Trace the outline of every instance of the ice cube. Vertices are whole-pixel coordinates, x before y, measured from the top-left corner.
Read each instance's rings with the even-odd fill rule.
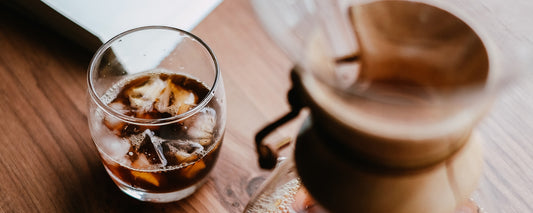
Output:
[[[195,105],[183,104],[178,108],[177,113],[177,114],[181,114],[186,112],[193,108],[194,106]]]
[[[163,148],[161,147],[162,139],[154,135],[154,134],[150,129],[146,129],[145,131],[140,134],[132,136],[130,139],[133,147],[132,152],[134,153],[131,158],[140,158],[144,156],[145,160],[152,165],[161,166],[167,166],[167,161],[163,153]],[[136,159],[137,162],[140,159]]]
[[[177,140],[175,141],[168,141],[163,144],[163,150],[167,160],[169,161],[169,164],[177,165],[188,162],[192,162],[200,158],[204,149],[202,145],[191,141],[185,141]]]
[[[216,113],[214,109],[206,107],[201,110],[194,116],[184,121],[184,125],[188,127],[187,133],[191,140],[195,141],[199,143],[204,146],[209,145],[213,139],[214,129],[216,122]]]
[[[154,149],[157,156],[154,156],[153,157],[154,161],[156,157],[157,157],[157,161],[161,166],[165,166],[167,165],[167,161],[163,153],[162,142],[164,142],[164,140],[162,138],[155,136],[153,132],[150,130],[148,129],[144,132],[146,136],[147,136],[145,140],[146,141],[151,142],[148,144],[151,144]]]
[[[167,85],[168,84],[156,76],[152,76],[146,83],[141,86],[132,88],[126,92],[127,96],[129,97],[130,105],[133,108],[137,110],[137,115],[142,115],[149,112],[153,111],[153,105],[163,92]]]
[[[149,79],[146,83],[141,86],[129,89],[126,93],[130,102],[130,106],[136,110],[136,116],[144,118],[155,110],[160,113],[168,113],[171,115],[177,115],[186,112],[197,104],[198,96],[193,92],[173,83],[171,79],[164,81],[161,78],[154,76]]]
[[[126,123],[111,115],[106,115],[102,123],[116,135],[121,137],[138,133],[143,129],[139,127],[141,126]],[[125,115],[131,115],[131,109],[127,106],[121,102],[117,101],[116,101],[109,104],[107,105],[110,107],[114,109],[118,112]]]
[[[103,121],[104,125],[113,132],[117,135],[122,135],[122,131],[125,129],[127,124],[116,118],[110,115],[106,115]],[[127,106],[119,102],[114,102],[107,105],[122,114],[126,114],[130,111],[127,109]]]
[[[114,137],[104,137],[100,139],[101,143],[100,143],[102,151],[115,161],[119,162],[120,163],[128,163],[130,162],[126,156],[126,155],[130,149],[131,145],[126,141],[121,140],[120,138]]]
[[[116,135],[120,137],[128,136],[137,134],[145,129],[146,129],[146,127],[138,126],[139,125],[130,124],[123,122],[111,116],[108,116],[103,120],[103,124]]]
[[[150,169],[153,165],[145,154],[144,154],[141,153],[136,155],[136,159],[133,161],[132,162],[132,167],[136,169]]]
[[[168,113],[172,115],[177,115],[186,112],[197,104],[198,99],[197,95],[193,92],[189,90],[187,90],[180,86],[175,84],[170,80],[167,80],[165,89],[164,89],[154,105],[155,109],[159,112],[164,113]]]

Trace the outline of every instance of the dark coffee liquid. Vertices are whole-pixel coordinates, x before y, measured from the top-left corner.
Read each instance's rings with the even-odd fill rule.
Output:
[[[221,143],[217,143],[217,145],[208,153],[200,159],[172,169],[164,170],[150,170],[152,171],[135,170],[131,168],[117,163],[113,161],[105,160],[103,162],[110,173],[115,177],[115,181],[121,180],[122,184],[127,185],[153,193],[160,193],[171,192],[186,188],[197,183],[205,177],[213,167],[218,156]]]
[[[216,100],[212,98],[209,103],[193,115],[185,119],[164,125],[141,125],[124,122],[108,115],[102,119],[102,123],[117,139],[106,141],[99,147],[106,169],[114,176],[114,180],[126,185],[149,192],[158,193],[170,192],[186,188],[193,185],[203,179],[213,167],[219,152],[222,139],[221,133],[217,131],[220,124],[217,113],[220,108]],[[109,97],[116,96],[107,104],[112,108],[122,114],[138,118],[155,119],[172,117],[188,111],[197,106],[209,93],[209,88],[195,79],[183,75],[160,72],[151,72],[151,73],[134,77],[119,85],[120,89],[113,94],[113,89],[109,90]]]

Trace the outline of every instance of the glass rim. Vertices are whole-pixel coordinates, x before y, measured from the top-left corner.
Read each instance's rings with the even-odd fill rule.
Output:
[[[214,96],[220,80],[220,70],[216,56],[210,47],[201,39],[197,36],[187,31],[175,27],[155,25],[144,26],[131,29],[123,32],[115,36],[100,46],[92,58],[88,67],[87,78],[88,91],[91,99],[96,105],[106,113],[122,121],[133,124],[147,126],[164,125],[181,121],[195,114],[206,106]],[[189,37],[201,44],[203,48],[205,48],[211,57],[215,70],[215,77],[212,86],[206,96],[196,106],[184,113],[165,118],[152,119],[132,117],[119,112],[103,102],[95,90],[92,75],[97,70],[97,66],[105,51],[116,41],[127,35],[144,30],[168,30],[183,34],[187,37]]]

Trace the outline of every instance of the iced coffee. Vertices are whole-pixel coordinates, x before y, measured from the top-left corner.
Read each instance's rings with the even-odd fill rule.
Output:
[[[100,126],[95,134],[100,134],[101,140],[96,142],[104,164],[114,181],[120,186],[145,191],[151,193],[169,193],[193,187],[201,181],[208,173],[212,169],[220,149],[223,133],[218,131],[222,125],[217,117],[217,111],[221,111],[217,101],[210,101],[207,105],[197,109],[195,113],[188,117],[165,125],[137,124],[124,121],[98,110],[96,112],[95,126]],[[111,87],[105,94],[102,99],[107,101],[108,106],[124,115],[144,119],[156,119],[169,118],[180,115],[193,109],[209,94],[209,88],[197,80],[189,76],[167,73],[163,71],[151,71],[146,74],[136,76],[126,79]]]
[[[117,37],[101,49],[92,62],[89,75],[89,123],[92,137],[106,170],[120,189],[127,194],[140,200],[154,202],[171,202],[189,196],[201,186],[209,172],[213,169],[221,147],[225,126],[224,91],[215,57],[207,46],[191,34],[174,28],[162,27],[145,27],[130,31]],[[139,69],[153,64],[155,67],[144,70]],[[126,44],[132,46],[125,49],[121,48]]]
[[[120,121],[110,116],[104,116],[100,122],[109,130],[111,139],[100,144],[99,148],[106,167],[112,175],[115,181],[137,188],[156,193],[170,192],[190,187],[206,176],[213,166],[218,154],[222,136],[214,137],[217,122],[216,115],[217,102],[211,102],[186,120],[159,126],[146,126],[133,124]],[[108,105],[126,115],[141,118],[155,119],[176,116],[188,111],[197,105],[198,101],[206,97],[209,89],[197,80],[182,75],[151,72],[149,74],[139,76],[109,90],[107,97],[111,101]],[[115,88],[120,88],[117,92]]]

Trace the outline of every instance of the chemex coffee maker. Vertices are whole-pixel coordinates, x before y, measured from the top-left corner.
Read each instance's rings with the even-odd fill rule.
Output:
[[[270,125],[257,134],[256,143],[261,168],[276,168],[273,174],[262,186],[246,207],[245,212],[338,212],[391,213],[444,213],[481,211],[470,198],[477,187],[482,171],[481,136],[475,132],[475,126],[488,110],[496,94],[508,81],[510,75],[501,73],[496,49],[482,29],[476,28],[475,20],[445,2],[414,0],[405,1],[309,0],[253,0],[252,5],[265,28],[295,64],[291,77],[293,86],[288,95],[292,111]],[[277,161],[277,150],[264,142],[264,138],[278,127],[297,116],[301,108],[310,108],[310,114],[301,128],[294,145],[294,155],[281,162]]]

